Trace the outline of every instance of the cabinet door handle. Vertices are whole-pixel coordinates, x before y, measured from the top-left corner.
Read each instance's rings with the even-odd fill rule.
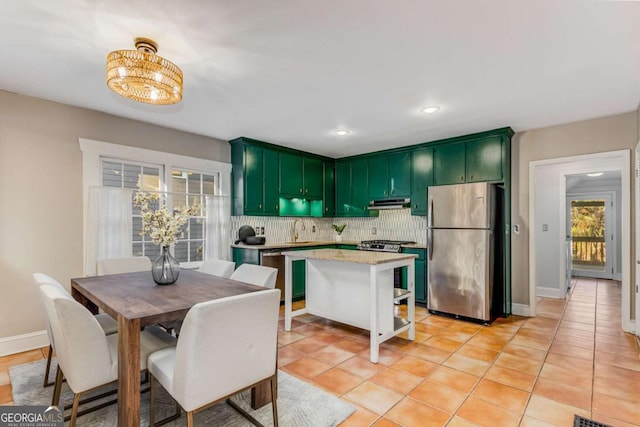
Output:
[[[305,189],[305,193],[308,193],[309,190],[307,189]]]
[[[301,187],[299,190],[300,193],[303,193],[303,189]]]
[[[279,205],[275,205],[275,209],[276,211],[279,210]]]
[[[418,205],[417,207],[417,204],[414,204],[414,208],[417,209]]]
[[[387,195],[387,191],[386,190],[383,192],[385,196]]]
[[[259,209],[262,209],[262,204],[259,204],[258,208],[259,206]]]
[[[462,174],[460,177],[461,182],[462,181],[464,180],[464,176]]]
[[[469,179],[473,179],[474,176],[472,175],[471,174]]]

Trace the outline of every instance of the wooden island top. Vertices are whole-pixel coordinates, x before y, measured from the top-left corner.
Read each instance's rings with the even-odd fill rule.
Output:
[[[350,263],[376,265],[381,264],[417,258],[418,256],[414,254],[402,253],[395,253],[357,250],[350,250],[332,249],[328,248],[326,249],[302,250],[281,252],[283,255],[287,255],[298,258],[331,261],[346,262]]]

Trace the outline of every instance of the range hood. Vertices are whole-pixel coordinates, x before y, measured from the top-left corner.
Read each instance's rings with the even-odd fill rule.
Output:
[[[410,198],[397,198],[395,199],[387,199],[373,200],[369,202],[368,210],[398,209],[410,207]]]

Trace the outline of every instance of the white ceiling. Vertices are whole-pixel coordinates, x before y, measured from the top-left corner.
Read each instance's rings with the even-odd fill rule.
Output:
[[[428,141],[506,126],[517,131],[632,111],[640,100],[640,2],[624,1],[405,0],[401,1],[367,0],[218,0],[214,1],[66,0],[61,1],[19,0],[0,4],[0,89],[83,107],[223,139],[246,136],[329,156],[338,157]],[[147,36],[159,42],[159,54],[179,65],[185,74],[184,100],[176,106],[150,106],[129,101],[110,92],[105,83],[105,61],[108,51],[133,48],[134,37]],[[423,115],[418,109],[431,103],[443,107],[437,114]],[[352,131],[347,137],[337,137],[332,130],[345,127]]]

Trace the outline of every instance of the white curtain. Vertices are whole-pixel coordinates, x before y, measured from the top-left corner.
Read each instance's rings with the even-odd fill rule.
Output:
[[[132,190],[128,189],[104,187],[90,187],[88,198],[85,259],[85,275],[90,276],[96,275],[96,263],[98,259],[132,257]]]
[[[231,201],[229,197],[219,196],[207,196],[206,201],[206,231],[205,260],[214,259],[231,260],[230,233]]]

